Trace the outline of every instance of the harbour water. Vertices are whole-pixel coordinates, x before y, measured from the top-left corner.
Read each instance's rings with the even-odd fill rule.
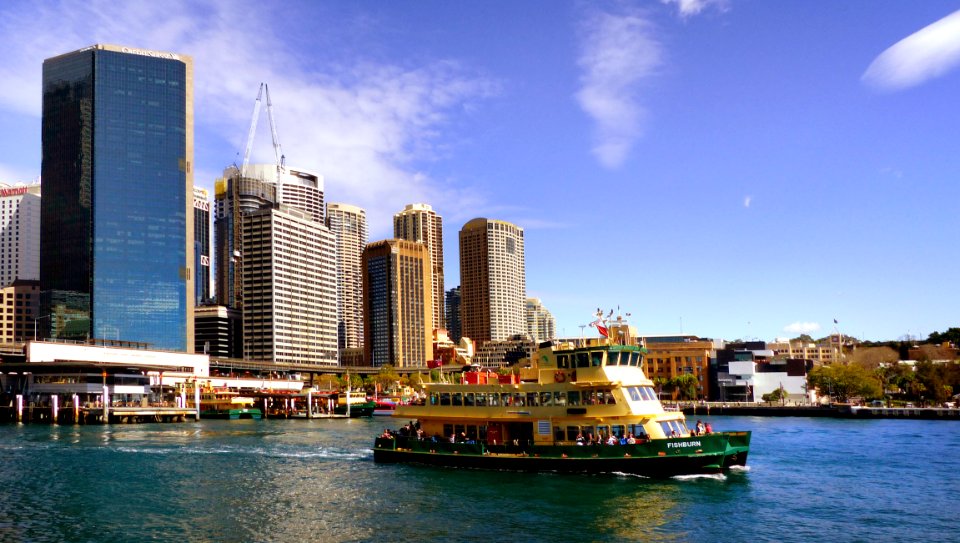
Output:
[[[655,481],[636,477],[499,473],[374,464],[370,450],[373,438],[387,425],[401,422],[380,417],[362,420],[202,421],[198,423],[89,426],[0,425],[0,541],[320,541],[324,542],[411,541],[831,541],[910,541],[951,542],[960,540],[960,423],[943,421],[733,417],[708,418],[715,428],[753,430],[749,469],[731,474]]]

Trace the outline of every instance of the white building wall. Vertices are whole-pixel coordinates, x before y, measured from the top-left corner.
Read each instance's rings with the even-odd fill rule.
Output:
[[[40,184],[12,187],[0,184],[0,286],[8,285],[18,279],[27,280],[39,280],[40,218],[40,208],[41,188]]]

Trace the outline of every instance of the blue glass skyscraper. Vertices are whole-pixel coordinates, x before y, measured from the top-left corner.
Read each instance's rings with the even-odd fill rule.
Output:
[[[43,61],[41,252],[41,311],[38,323],[45,337],[131,341],[147,344],[150,348],[189,351],[193,349],[194,254],[193,223],[193,130],[192,59],[176,54],[107,45],[96,45]]]

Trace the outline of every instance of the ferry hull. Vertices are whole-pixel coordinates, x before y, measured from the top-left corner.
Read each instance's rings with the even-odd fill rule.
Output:
[[[215,419],[225,419],[229,420],[248,419],[260,420],[262,417],[262,412],[257,408],[245,408],[243,409],[238,409],[201,411],[200,416],[202,418]]]
[[[555,446],[535,446],[525,447],[421,441],[411,438],[377,439],[374,449],[374,461],[382,463],[410,463],[444,467],[534,472],[579,473],[624,473],[656,478],[662,478],[680,475],[721,473],[735,466],[744,466],[747,460],[750,432],[732,432],[698,437],[658,440],[635,445]]]

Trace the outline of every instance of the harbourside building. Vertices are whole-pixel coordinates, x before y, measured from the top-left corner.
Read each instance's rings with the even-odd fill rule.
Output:
[[[524,232],[522,228],[504,221],[482,218],[477,218],[466,223],[460,232],[461,319],[462,325],[461,335],[476,341],[478,349],[488,341],[501,341],[526,332],[525,304],[526,294],[524,246]]]
[[[421,203],[406,205],[402,211],[394,215],[394,238],[422,243],[427,247],[430,257],[430,270],[433,288],[432,297],[434,306],[432,310],[433,315],[432,329],[445,329],[444,292],[443,236],[442,217],[435,212],[430,205]]]
[[[212,246],[211,229],[211,205],[208,190],[194,186],[193,204],[194,220],[194,258],[196,273],[194,281],[195,291],[194,305],[200,305],[209,301],[211,297],[211,250]]]
[[[427,368],[427,362],[433,359],[432,334],[433,311],[431,262],[428,249],[424,244],[404,240],[390,239],[368,244],[363,253],[363,267],[364,335],[365,364],[373,366],[392,365],[396,368]]]
[[[527,298],[525,306],[526,314],[527,334],[537,343],[557,338],[556,337],[555,320],[551,313],[543,306],[540,298]]]
[[[95,45],[43,61],[42,166],[43,197],[41,201],[40,278],[41,287],[40,336],[62,339],[102,339],[138,342],[157,349],[193,352],[194,344],[193,315],[194,288],[193,157],[193,65],[190,56],[109,45]]]
[[[309,212],[289,206],[280,205],[262,209],[244,217],[242,242],[244,261],[242,270],[244,306],[243,311],[244,358],[286,364],[306,364],[332,366],[337,364],[336,281],[335,236]]]
[[[5,184],[0,184],[0,286],[9,285],[18,280],[39,280],[40,221],[41,189],[40,184],[10,186]]]
[[[16,280],[10,284],[0,288],[0,332],[0,344],[19,344],[37,338],[37,326],[39,322],[39,281],[33,280]]]
[[[335,237],[336,243],[337,309],[338,347],[341,351],[341,365],[343,361],[343,350],[363,347],[363,320],[362,254],[368,240],[366,214],[364,209],[344,203],[328,203],[326,217],[327,225]]]
[[[459,342],[462,336],[461,313],[461,302],[460,287],[458,286],[447,291],[445,300],[446,320],[448,335],[451,341],[455,343]]]
[[[810,342],[798,340],[779,339],[769,344],[769,348],[782,358],[805,359],[813,360],[818,365],[830,365],[842,360],[842,349],[841,344],[847,339],[837,334],[833,334],[824,340],[816,342]]]
[[[658,384],[658,391],[670,397],[669,393],[664,391],[664,385],[674,378],[684,375],[692,375],[697,381],[696,389],[697,399],[711,399],[710,372],[711,362],[716,356],[717,343],[709,339],[703,339],[690,335],[679,335],[677,336],[649,336],[642,339],[642,343],[648,351],[643,360],[643,369],[646,376]]]
[[[195,353],[209,354],[210,357],[241,359],[243,355],[242,348],[242,320],[240,311],[223,306],[210,305],[195,307]]]

